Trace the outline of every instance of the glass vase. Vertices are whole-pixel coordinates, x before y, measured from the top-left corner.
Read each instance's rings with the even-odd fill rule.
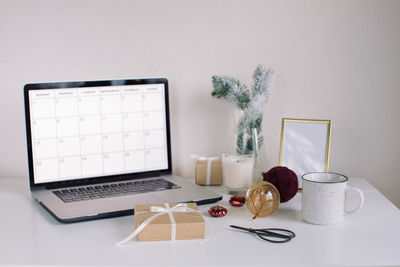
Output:
[[[263,163],[265,159],[265,153],[262,136],[260,136],[261,126],[257,127],[243,127],[243,124],[247,118],[245,112],[242,110],[234,109],[233,114],[233,137],[232,144],[229,153],[223,155],[223,178],[225,187],[230,194],[242,194],[254,183],[262,180],[262,173],[264,169]],[[238,175],[233,174],[233,169],[237,169]],[[250,172],[248,171],[250,164],[252,167]],[[224,167],[224,157],[225,159],[225,170]]]

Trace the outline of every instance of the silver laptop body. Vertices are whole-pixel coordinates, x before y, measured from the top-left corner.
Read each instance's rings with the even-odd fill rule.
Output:
[[[26,129],[30,186],[33,197],[52,215],[59,221],[66,223],[105,218],[133,214],[134,204],[159,203],[194,202],[201,204],[209,203],[221,200],[222,196],[195,184],[191,181],[172,175],[168,90],[168,80],[163,78],[141,79],[27,84],[24,89]]]

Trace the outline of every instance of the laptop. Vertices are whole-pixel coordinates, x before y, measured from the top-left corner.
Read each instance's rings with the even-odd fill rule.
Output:
[[[134,204],[193,202],[199,204],[211,203],[222,199],[222,196],[196,184],[192,181],[172,174],[171,145],[168,93],[168,80],[163,78],[143,79],[46,83],[26,84],[24,90],[26,129],[30,187],[33,198],[60,222],[67,223],[134,214]]]

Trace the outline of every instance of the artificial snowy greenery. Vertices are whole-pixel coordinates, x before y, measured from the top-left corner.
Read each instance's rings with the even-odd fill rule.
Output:
[[[250,92],[246,85],[242,84],[237,80],[233,78],[225,76],[213,76],[212,81],[213,87],[212,96],[218,98],[223,98],[230,102],[241,111],[241,117],[237,126],[237,131],[236,152],[243,155],[258,151],[256,148],[258,143],[258,148],[262,145],[263,139],[261,135],[261,130],[263,115],[263,106],[269,96],[272,86],[274,76],[274,72],[270,69],[266,70],[262,65],[258,65],[253,75],[253,84]]]

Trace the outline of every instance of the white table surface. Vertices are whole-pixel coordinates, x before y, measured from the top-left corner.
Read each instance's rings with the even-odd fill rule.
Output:
[[[362,189],[365,195],[365,204],[362,210],[356,214],[348,216],[343,223],[332,226],[319,226],[306,223],[301,218],[301,193],[287,203],[281,204],[277,211],[268,217],[253,219],[245,206],[239,208],[230,206],[227,195],[217,204],[225,206],[228,210],[226,217],[216,218],[210,217],[207,212],[213,204],[199,206],[209,226],[209,237],[204,240],[138,242],[136,238],[122,248],[115,245],[134,230],[134,216],[129,216],[70,224],[60,224],[31,198],[27,181],[23,179],[0,179],[0,265],[105,265],[109,266],[126,265],[208,265],[247,266],[251,265],[270,266],[400,266],[400,211],[364,179],[352,178],[349,183]],[[275,227],[291,229],[296,233],[297,237],[287,244],[275,244],[259,240],[252,235],[228,229],[230,224],[256,228]],[[210,189],[221,190],[218,186]]]

